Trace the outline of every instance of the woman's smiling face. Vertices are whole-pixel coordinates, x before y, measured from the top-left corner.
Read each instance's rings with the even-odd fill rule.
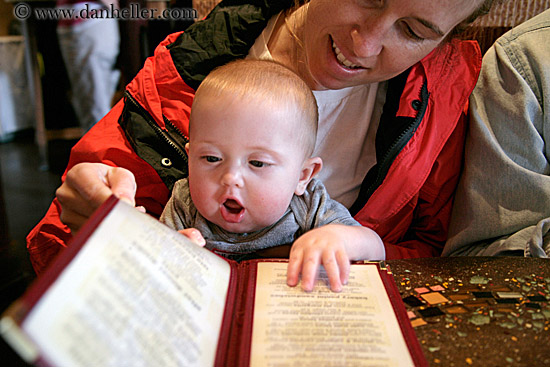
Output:
[[[477,9],[483,0],[311,0],[302,11],[305,11],[305,23],[302,34],[308,75],[303,75],[313,89],[339,89],[352,86],[388,80],[404,71],[422,59],[438,46],[453,29]]]

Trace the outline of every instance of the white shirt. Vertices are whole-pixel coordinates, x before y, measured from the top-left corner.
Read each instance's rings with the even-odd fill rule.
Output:
[[[317,177],[324,183],[330,196],[337,201],[349,208],[357,198],[361,184],[368,170],[376,164],[375,143],[375,137],[385,99],[386,83],[373,83],[336,90],[313,91],[318,104],[319,114],[318,134],[314,151],[314,156],[320,156],[323,161],[323,168]],[[270,21],[249,52],[248,58],[267,60],[274,60],[267,46],[275,25],[279,16],[275,16]]]

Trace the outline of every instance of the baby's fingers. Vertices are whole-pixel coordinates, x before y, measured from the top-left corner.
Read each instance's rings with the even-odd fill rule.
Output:
[[[200,231],[194,228],[187,228],[185,229],[179,230],[178,232],[184,235],[188,238],[194,243],[203,248],[206,244],[206,242]]]
[[[304,256],[302,267],[301,286],[304,291],[308,292],[312,291],[316,280],[321,260],[319,255],[315,253],[310,253]]]
[[[331,252],[324,255],[322,261],[329,280],[330,288],[333,292],[341,292],[342,288],[341,272],[339,268],[339,265],[336,259],[335,254]]]
[[[336,253],[336,260],[338,264],[340,278],[341,284],[346,285],[347,284],[349,279],[350,263],[349,257],[345,251],[340,251]]]
[[[287,268],[287,285],[293,287],[297,285],[299,281],[299,276],[302,269],[302,260],[303,252],[299,251],[291,251],[289,258],[289,262]]]

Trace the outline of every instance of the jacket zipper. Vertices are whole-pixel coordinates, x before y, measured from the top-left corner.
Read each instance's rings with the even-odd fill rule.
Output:
[[[146,110],[127,92],[124,93],[126,97],[141,113],[145,120],[154,130],[156,135],[167,144],[187,163],[187,155],[181,147],[179,143],[175,142],[171,136],[165,131],[161,129]],[[167,123],[185,139],[186,139],[184,135],[163,115],[164,122]]]
[[[400,134],[387,150],[381,160],[380,166],[375,180],[368,188],[366,192],[366,197],[370,198],[375,189],[380,186],[387,173],[393,161],[390,157],[395,157],[410,139],[423,118],[427,107],[429,96],[425,82],[421,89],[420,96],[421,94],[421,100],[424,102],[421,106],[416,117]]]

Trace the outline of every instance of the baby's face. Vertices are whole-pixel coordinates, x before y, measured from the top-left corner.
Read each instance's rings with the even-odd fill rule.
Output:
[[[202,94],[201,102],[193,105],[193,118],[191,132],[191,140],[188,146],[189,162],[189,181],[191,197],[197,209],[205,218],[230,232],[243,233],[256,231],[275,223],[286,211],[300,179],[305,158],[304,150],[296,135],[296,114],[289,113],[286,109],[276,108],[270,102],[256,101],[245,101],[231,97],[215,98]]]

